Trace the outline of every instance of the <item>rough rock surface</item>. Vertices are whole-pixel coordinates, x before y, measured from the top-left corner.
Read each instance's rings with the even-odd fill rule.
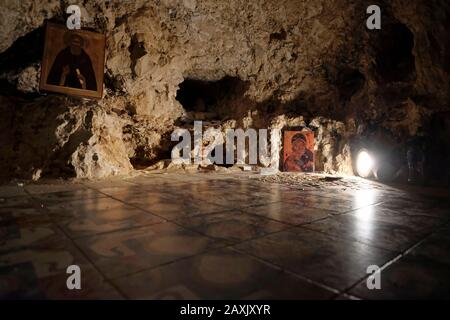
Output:
[[[99,178],[129,173],[132,169],[124,141],[122,130],[124,120],[106,112],[95,104],[80,105],[66,98],[44,97],[19,106],[12,101],[2,97],[2,113],[7,114],[4,109],[15,107],[15,113],[9,118],[3,119],[2,141],[12,141],[12,144],[6,143],[3,147],[1,158],[2,172],[10,172],[19,177],[38,179],[41,175],[51,173],[58,176],[74,174],[78,177],[94,177]]]
[[[82,27],[105,33],[107,37],[104,98],[98,102],[37,92],[37,77],[39,73],[45,19],[65,23],[65,8],[76,1],[25,1],[5,0],[0,4],[0,99],[3,116],[0,134],[6,143],[1,146],[1,175],[35,178],[49,174],[92,178],[127,174],[135,167],[145,166],[169,157],[170,135],[173,128],[184,126],[197,115],[177,100],[177,93],[184,83],[192,82],[203,113],[225,125],[225,120],[234,122],[237,127],[276,128],[304,124],[316,132],[317,170],[351,173],[353,147],[366,137],[393,150],[404,148],[405,141],[422,129],[445,140],[445,121],[449,116],[450,86],[450,43],[449,36],[450,7],[447,0],[377,1],[383,10],[382,31],[369,31],[365,28],[366,8],[373,1],[331,0],[295,0],[227,1],[205,0],[105,1],[99,0],[85,1],[82,10]],[[218,89],[222,95],[211,106],[204,97],[207,86],[229,76],[234,82]]]

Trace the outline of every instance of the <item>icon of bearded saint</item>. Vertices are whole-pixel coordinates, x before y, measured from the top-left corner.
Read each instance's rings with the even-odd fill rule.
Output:
[[[87,43],[85,39],[80,35],[67,32],[64,36],[64,43],[68,46],[60,51],[56,57],[47,78],[47,84],[96,91],[97,87],[95,75],[90,58],[83,48],[86,47]]]

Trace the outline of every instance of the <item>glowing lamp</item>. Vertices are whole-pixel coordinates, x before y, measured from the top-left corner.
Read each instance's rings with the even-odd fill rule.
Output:
[[[367,178],[371,176],[373,172],[374,164],[375,166],[375,161],[373,157],[369,152],[369,151],[365,149],[361,149],[363,150],[360,150],[357,156],[356,163],[356,169],[357,173],[360,177]]]

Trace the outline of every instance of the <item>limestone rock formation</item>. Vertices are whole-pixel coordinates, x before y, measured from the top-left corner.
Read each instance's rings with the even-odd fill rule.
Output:
[[[8,114],[8,108],[15,108],[14,113],[3,121],[2,140],[6,142],[2,147],[2,171],[14,173],[16,177],[32,178],[37,179],[43,174],[52,173],[57,176],[74,175],[78,177],[99,178],[130,173],[132,168],[123,139],[122,129],[124,120],[113,113],[109,114],[97,106],[89,103],[82,105],[61,97],[44,97],[18,106],[18,101],[2,98],[2,114]]]
[[[316,132],[317,169],[329,172],[351,173],[353,148],[364,139],[399,151],[398,159],[408,138],[423,129],[430,135],[445,135],[445,119],[449,117],[450,86],[450,41],[448,36],[450,7],[447,0],[377,1],[382,9],[382,30],[369,31],[365,28],[366,10],[371,1],[334,0],[274,0],[246,1],[186,0],[86,1],[82,7],[82,27],[106,34],[105,88],[103,100],[91,101],[39,92],[37,85],[44,38],[44,23],[48,20],[65,24],[65,7],[77,1],[21,1],[7,0],[1,2],[0,21],[0,98],[3,117],[0,133],[3,143],[1,147],[1,175],[28,178],[50,175],[97,178],[131,173],[132,168],[150,165],[170,156],[170,133],[176,127],[186,126],[197,117],[224,124],[229,120],[242,127],[279,128],[301,123]]]

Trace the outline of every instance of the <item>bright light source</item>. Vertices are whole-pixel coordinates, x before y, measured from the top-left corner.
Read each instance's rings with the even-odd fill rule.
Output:
[[[364,178],[365,178],[369,177],[372,173],[373,168],[375,163],[374,159],[368,151],[363,149],[358,153],[357,158],[356,168],[358,175]]]

